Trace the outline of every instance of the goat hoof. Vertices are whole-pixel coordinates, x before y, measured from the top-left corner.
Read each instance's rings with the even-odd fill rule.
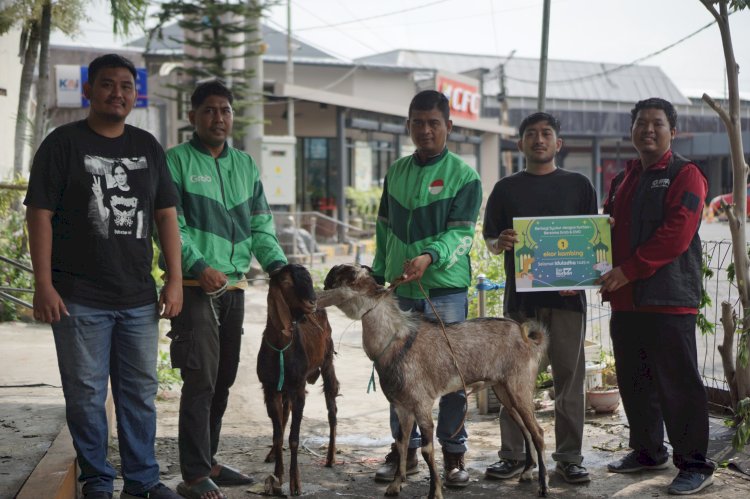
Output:
[[[540,497],[547,497],[548,490],[546,485],[539,488],[538,495]]]
[[[270,475],[265,478],[264,484],[264,493],[267,495],[280,496],[282,495],[281,480],[274,475]]]
[[[385,496],[390,497],[398,496],[400,492],[401,488],[401,484],[390,484],[386,490],[385,495]]]
[[[440,489],[436,489],[433,493],[428,494],[428,499],[443,499],[443,495],[441,490]]]

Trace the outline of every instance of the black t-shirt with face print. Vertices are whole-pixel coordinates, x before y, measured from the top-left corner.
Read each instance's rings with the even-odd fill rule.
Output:
[[[126,309],[153,303],[156,299],[155,284],[151,276],[153,219],[155,210],[176,206],[177,199],[175,187],[168,172],[163,150],[153,136],[144,130],[127,125],[122,136],[110,139],[97,134],[83,120],[56,128],[42,143],[34,158],[25,205],[53,211],[52,277],[54,286],[62,298],[93,307],[111,309]]]

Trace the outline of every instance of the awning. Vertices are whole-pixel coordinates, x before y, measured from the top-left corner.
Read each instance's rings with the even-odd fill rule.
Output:
[[[408,110],[408,101],[402,105],[370,100],[343,94],[330,92],[292,84],[276,83],[274,93],[276,97],[291,98],[360,110],[397,116],[406,119]],[[452,118],[454,127],[459,127],[469,130],[514,136],[516,132],[515,127],[504,126],[492,120],[485,119],[475,120],[468,120],[460,118]]]

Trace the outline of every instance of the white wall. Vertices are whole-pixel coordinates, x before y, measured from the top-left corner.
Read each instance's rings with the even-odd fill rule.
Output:
[[[5,95],[0,95],[0,181],[6,181],[12,179],[13,171],[15,124],[15,120],[17,113],[18,99],[22,66],[18,57],[20,30],[11,29],[7,34],[0,36],[0,78],[0,89],[5,90]]]

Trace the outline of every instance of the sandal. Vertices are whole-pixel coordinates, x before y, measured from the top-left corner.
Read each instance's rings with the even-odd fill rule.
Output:
[[[227,499],[225,495],[221,492],[219,488],[210,478],[206,478],[206,479],[192,485],[182,482],[177,487],[177,492],[186,499],[203,499],[204,495],[208,493],[208,492],[217,491],[222,499]]]
[[[237,470],[225,465],[220,465],[220,470],[218,476],[210,476],[210,478],[216,485],[223,486],[246,485],[250,485],[256,483],[255,479]]]

